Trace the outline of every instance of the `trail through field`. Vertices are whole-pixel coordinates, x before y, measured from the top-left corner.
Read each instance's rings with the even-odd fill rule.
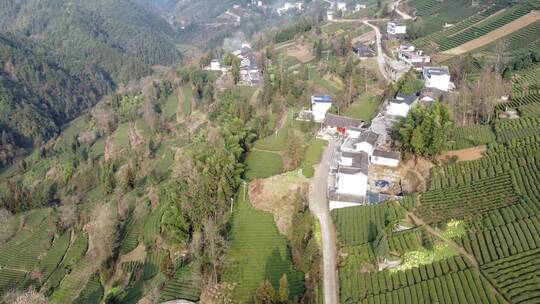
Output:
[[[487,34],[483,36],[468,42],[457,47],[440,53],[444,55],[457,56],[469,52],[473,50],[487,45],[501,38],[511,34],[524,28],[540,20],[540,11],[533,11],[528,14],[517,19]]]
[[[376,34],[377,54],[377,60],[380,72],[383,76],[387,82],[391,82],[391,79],[385,69],[386,61],[382,47],[382,36],[380,31],[378,27],[372,24],[367,21],[362,22],[369,26],[374,30]]]
[[[434,228],[427,224],[422,219],[411,212],[407,212],[407,216],[411,218],[416,224],[416,225],[424,227],[428,233],[432,235],[441,240],[461,255],[470,261],[475,268],[478,273],[484,278],[486,283],[489,284],[493,291],[495,293],[500,296],[500,298],[505,300],[506,303],[510,303],[497,288],[484,274],[481,270],[480,266],[476,259],[470,254],[462,247],[451,239],[447,238],[439,229]],[[417,195],[417,200],[420,201],[420,195]]]
[[[409,20],[413,19],[413,17],[406,13],[401,11],[399,8],[399,6],[401,2],[401,0],[397,0],[399,1],[394,2],[393,7],[397,14],[401,16],[401,18],[405,20]]]
[[[332,218],[330,214],[329,206],[327,198],[327,182],[330,164],[333,158],[336,144],[334,140],[330,140],[328,145],[324,151],[321,163],[316,168],[316,172],[309,189],[309,206],[312,213],[319,219],[322,237],[322,241],[324,296],[324,303],[329,304],[335,304],[339,303],[339,296],[338,287],[339,289],[337,270],[337,256],[336,233]]]

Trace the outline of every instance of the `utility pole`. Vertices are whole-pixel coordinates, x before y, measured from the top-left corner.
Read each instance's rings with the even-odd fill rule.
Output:
[[[232,215],[234,203],[234,199],[231,197],[231,204],[230,211]]]

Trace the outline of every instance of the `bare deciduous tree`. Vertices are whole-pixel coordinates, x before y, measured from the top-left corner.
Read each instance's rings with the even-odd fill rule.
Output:
[[[105,105],[101,104],[93,109],[91,113],[96,122],[98,130],[102,132],[107,134],[111,133],[115,130],[116,126],[116,119],[112,110],[111,109],[107,109]]]
[[[104,261],[111,257],[117,238],[117,210],[110,204],[103,204],[105,205],[100,205],[95,208],[92,214],[91,221],[87,228],[90,239],[90,254],[99,261]]]
[[[4,244],[4,243],[12,237],[15,232],[16,228],[15,226],[16,224],[16,220],[14,216],[7,210],[3,208],[0,211],[0,245]]]
[[[26,291],[22,291],[16,290],[9,292],[3,297],[3,303],[20,304],[48,304],[47,298],[43,295],[39,293],[32,287]]]
[[[71,227],[76,224],[78,219],[77,208],[73,198],[71,198],[64,201],[63,205],[58,208],[59,212],[60,224],[61,222],[62,227],[66,229]]]

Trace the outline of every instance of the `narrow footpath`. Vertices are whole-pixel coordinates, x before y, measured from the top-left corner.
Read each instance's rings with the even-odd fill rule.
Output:
[[[324,303],[329,304],[335,304],[339,303],[339,284],[337,274],[337,258],[336,233],[333,221],[330,214],[329,205],[327,198],[327,183],[330,165],[333,159],[336,143],[334,140],[330,140],[328,145],[325,150],[320,164],[316,168],[316,173],[311,183],[309,190],[309,207],[311,211],[318,219],[320,224],[322,239],[323,273],[324,295]]]

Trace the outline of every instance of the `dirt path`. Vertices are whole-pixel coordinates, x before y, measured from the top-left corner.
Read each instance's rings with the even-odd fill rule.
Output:
[[[441,54],[456,56],[469,52],[473,50],[487,45],[503,37],[513,33],[531,24],[540,20],[540,11],[532,11],[532,12],[509,23],[485,35],[461,45],[455,48],[442,52]]]
[[[380,72],[383,76],[387,82],[391,82],[391,78],[386,71],[385,67],[386,63],[382,46],[382,36],[380,31],[378,27],[372,24],[368,21],[364,21],[362,22],[372,28],[375,32],[376,33],[377,47],[377,60]]]
[[[475,160],[482,158],[487,150],[486,145],[483,145],[475,147],[451,151],[447,151],[441,154],[438,158],[441,162],[449,159],[453,157],[453,156],[457,156],[458,158],[457,162]]]
[[[399,7],[401,0],[399,0],[395,2],[394,1],[393,8],[400,17],[405,20],[409,20],[413,19],[413,17],[406,13],[400,10]]]
[[[322,243],[324,295],[324,303],[329,304],[335,304],[339,303],[339,289],[337,263],[337,258],[336,233],[333,221],[330,215],[329,206],[327,198],[327,182],[329,171],[329,167],[332,160],[336,144],[335,141],[331,140],[325,150],[321,162],[316,168],[316,172],[309,189],[309,207],[311,212],[319,219],[322,237]]]
[[[474,256],[470,254],[462,247],[451,239],[445,237],[441,231],[428,225],[420,218],[411,212],[407,212],[407,216],[411,218],[415,223],[416,225],[424,227],[428,233],[443,241],[444,242],[461,255],[471,262],[471,263],[476,269],[480,276],[482,276],[492,289],[494,293],[498,295],[508,303],[512,303],[507,299],[503,295],[497,288],[484,274],[481,270],[480,266]],[[417,197],[418,202],[420,200],[419,195]]]

